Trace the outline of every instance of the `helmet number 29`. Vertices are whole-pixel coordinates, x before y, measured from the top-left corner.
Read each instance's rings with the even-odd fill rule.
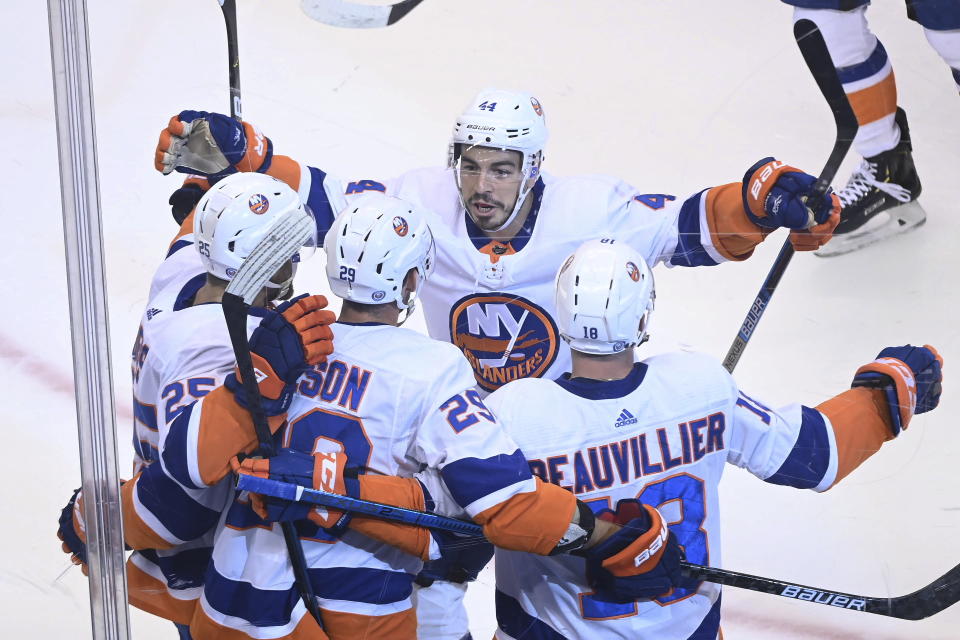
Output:
[[[355,278],[355,268],[343,266],[340,267],[339,277],[341,280],[345,280],[349,282],[354,282]]]

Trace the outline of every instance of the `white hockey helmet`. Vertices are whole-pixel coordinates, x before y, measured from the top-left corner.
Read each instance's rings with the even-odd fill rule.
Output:
[[[333,293],[346,300],[361,304],[395,303],[399,309],[412,313],[419,288],[412,293],[408,301],[403,300],[403,285],[408,272],[415,267],[422,283],[432,271],[435,261],[434,240],[424,214],[411,204],[398,198],[381,194],[367,194],[359,198],[340,213],[324,238],[324,247],[327,258],[327,278]]]
[[[587,241],[568,257],[559,271],[556,286],[556,320],[560,334],[574,351],[599,355],[618,353],[646,341],[649,317],[654,307],[655,289],[652,273],[642,256],[628,245],[609,238]]]
[[[535,97],[527,93],[488,88],[479,92],[456,121],[448,154],[448,166],[453,169],[460,190],[460,156],[464,146],[479,146],[520,152],[522,156],[521,172],[522,176],[514,209],[503,224],[493,231],[502,230],[513,221],[531,187],[526,186],[529,180],[538,176],[548,135],[542,107]]]
[[[231,280],[245,259],[256,246],[287,215],[306,215],[313,219],[312,213],[295,191],[283,182],[265,174],[238,172],[222,179],[209,189],[197,203],[194,222],[195,245],[208,273],[223,280]],[[315,234],[292,258],[294,265],[312,255],[316,242]],[[270,282],[269,285],[282,291],[288,287],[293,276],[292,271],[285,282]]]

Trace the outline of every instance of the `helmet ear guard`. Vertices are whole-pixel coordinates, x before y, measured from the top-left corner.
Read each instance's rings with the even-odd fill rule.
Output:
[[[530,94],[494,89],[483,89],[456,120],[448,152],[448,167],[453,170],[463,206],[469,213],[470,209],[463,200],[460,167],[463,145],[521,152],[521,179],[514,208],[503,224],[492,230],[499,231],[510,225],[516,217],[540,172],[544,148],[548,137],[542,108],[538,100]]]
[[[573,350],[594,355],[607,355],[621,352],[639,345],[648,339],[649,320],[654,307],[655,289],[652,273],[641,255],[626,244],[608,238],[588,241],[567,258],[558,274],[556,286],[557,325],[560,334]]]

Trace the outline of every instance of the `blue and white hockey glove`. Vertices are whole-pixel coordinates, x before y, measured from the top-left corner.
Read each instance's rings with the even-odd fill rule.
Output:
[[[440,547],[441,558],[426,563],[414,582],[423,587],[428,587],[436,580],[458,583],[474,581],[493,556],[495,549],[492,544],[476,537],[464,537],[448,532],[434,530],[431,534]]]
[[[326,310],[327,300],[323,295],[301,296],[279,305],[275,311],[266,310],[264,319],[251,335],[249,346],[254,368],[257,374],[263,409],[268,416],[280,415],[286,411],[292,398],[297,380],[310,366],[326,361],[326,356],[333,352],[333,335],[330,325],[337,320],[333,312]],[[226,376],[224,384],[233,394],[238,404],[246,408],[250,406],[238,371]]]
[[[199,174],[216,178],[236,172],[265,172],[270,166],[273,154],[272,142],[250,123],[238,121],[226,115],[202,111],[186,110],[171,118],[166,128],[161,131],[155,154],[154,164],[156,169],[166,175],[174,171]]]
[[[815,177],[768,156],[757,162],[746,171],[742,184],[743,205],[751,221],[758,226],[769,229],[784,227],[792,229],[809,229],[829,222],[834,215],[839,223],[839,201],[830,189],[814,203],[807,199],[816,181]]]
[[[597,518],[622,525],[618,532],[600,544],[583,552],[586,559],[587,582],[596,592],[596,599],[624,604],[642,598],[652,598],[667,593],[676,586],[696,589],[698,584],[681,575],[679,563],[685,557],[674,534],[670,533],[659,511],[634,499],[618,501],[616,511],[604,510],[597,514]]]
[[[77,488],[73,493],[67,504],[62,510],[58,521],[59,525],[57,535],[62,543],[61,547],[64,553],[70,554],[71,563],[80,566],[84,575],[88,575],[86,548],[86,536],[83,515],[83,501],[81,489]]]
[[[899,435],[900,431],[907,428],[913,415],[927,412],[937,407],[942,390],[942,374],[943,360],[934,347],[927,345],[922,347],[906,345],[897,347],[889,347],[882,350],[874,361],[862,366],[857,370],[851,386],[881,388],[886,395],[894,437]]]
[[[360,497],[360,485],[356,475],[344,469],[348,458],[344,452],[310,454],[290,448],[281,448],[275,457],[267,459],[259,458],[246,458],[242,462],[235,458],[230,462],[235,473],[271,479],[356,498]],[[349,515],[337,510],[310,504],[283,500],[257,494],[250,494],[252,509],[263,519],[270,522],[309,520],[333,535],[338,535],[345,531],[350,521]]]

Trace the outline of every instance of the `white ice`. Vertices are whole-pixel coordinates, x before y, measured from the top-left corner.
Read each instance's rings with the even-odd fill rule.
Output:
[[[791,32],[791,9],[775,1],[568,0],[427,0],[401,23],[383,30],[342,31],[307,20],[294,0],[238,1],[244,115],[274,140],[276,150],[350,178],[390,177],[412,167],[443,163],[453,118],[478,88],[490,85],[527,88],[540,97],[551,128],[546,167],[557,174],[606,173],[626,179],[644,191],[683,194],[740,178],[753,161],[770,154],[816,174],[825,161],[833,140],[832,118],[798,54]],[[731,467],[723,480],[724,564],[728,568],[866,595],[901,595],[925,585],[960,561],[960,502],[957,475],[960,435],[957,385],[960,221],[955,205],[960,169],[959,98],[947,68],[927,44],[919,26],[907,20],[902,2],[877,2],[867,14],[894,62],[902,105],[908,110],[929,222],[917,231],[860,252],[827,260],[797,255],[742,359],[736,376],[745,389],[772,402],[818,402],[846,388],[856,368],[888,345],[929,342],[946,358],[946,387],[939,410],[915,419],[910,428],[834,490],[822,495],[767,485]],[[89,638],[87,581],[59,550],[55,519],[79,478],[46,12],[37,0],[1,2],[3,93],[0,99],[0,174],[7,203],[0,297],[10,305],[0,318],[0,367],[4,392],[2,508],[8,523],[0,540],[0,619],[4,638]],[[179,180],[155,173],[151,161],[157,136],[169,117],[184,108],[227,110],[226,36],[215,1],[138,2],[88,1],[116,402],[124,473],[128,470],[130,424],[128,358],[150,277],[175,229],[165,200]],[[682,347],[723,356],[783,239],[778,232],[747,263],[692,270],[657,268],[658,302],[649,352]],[[921,622],[907,622],[726,588],[723,625],[726,639],[805,638],[944,639],[960,637],[960,606]],[[475,638],[492,634],[492,573],[485,572],[469,593]],[[133,610],[134,638],[174,638],[173,626]],[[851,154],[836,179],[841,185],[857,160]],[[306,278],[322,290],[319,261]]]

